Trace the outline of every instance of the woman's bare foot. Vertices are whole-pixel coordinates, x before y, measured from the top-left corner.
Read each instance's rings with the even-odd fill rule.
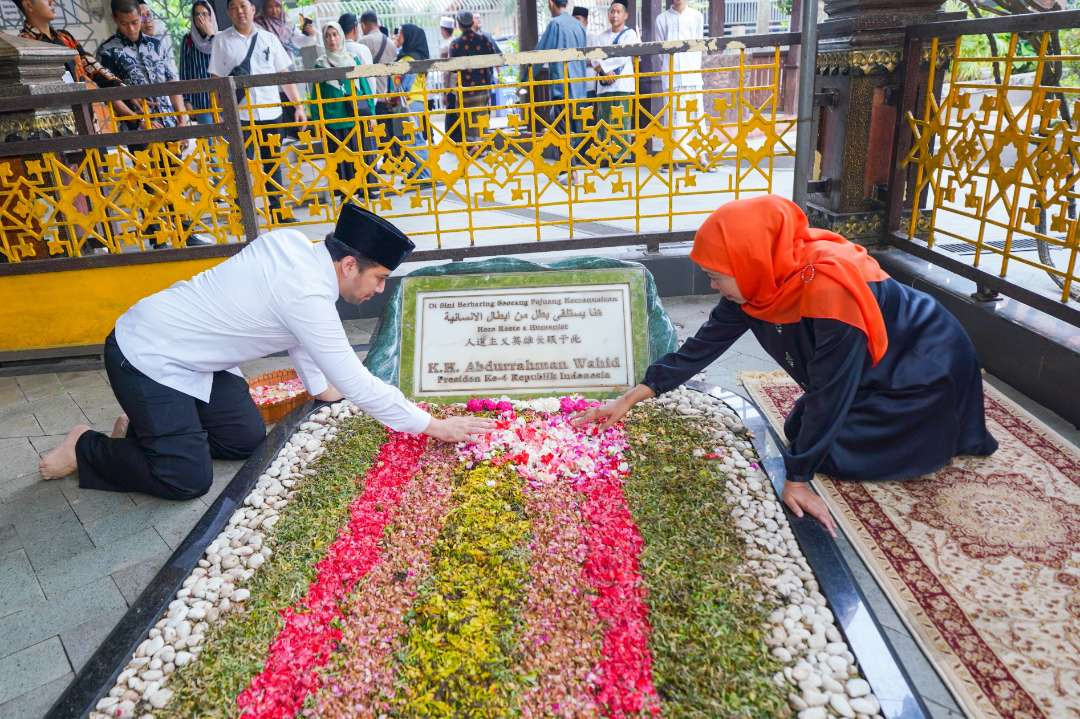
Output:
[[[121,414],[116,420],[110,436],[112,438],[122,438],[126,437],[129,424],[129,417],[125,414]]]
[[[58,479],[72,474],[77,468],[75,449],[76,442],[85,432],[91,429],[88,425],[80,424],[71,429],[60,445],[46,454],[39,463],[39,471],[43,479],[48,480]]]

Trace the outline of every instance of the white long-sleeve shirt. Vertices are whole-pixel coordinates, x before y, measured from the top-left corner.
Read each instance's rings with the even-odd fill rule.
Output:
[[[219,265],[139,301],[116,321],[116,341],[129,363],[154,381],[205,402],[209,401],[214,371],[229,371],[239,375],[238,364],[286,350],[310,394],[320,394],[331,384],[369,415],[395,430],[418,433],[426,429],[432,417],[404,397],[400,390],[376,378],[362,365],[348,340],[335,306],[340,291],[330,254],[322,243],[314,244],[299,231],[283,229],[264,234]]]
[[[633,58],[629,57],[606,58],[600,62],[601,69],[608,75],[620,75],[611,85],[604,85],[597,81],[597,95],[617,92],[632,94],[636,92],[636,79],[634,75]],[[601,46],[640,44],[640,38],[634,28],[625,28],[617,33],[609,29],[596,38],[596,45]]]
[[[680,52],[661,55],[661,83],[666,92],[670,80],[674,89],[700,88],[704,84],[700,71],[702,67],[702,52]],[[702,39],[704,35],[704,19],[702,13],[692,7],[687,6],[681,13],[669,8],[658,15],[655,21],[655,33],[657,41]],[[674,75],[670,78],[667,74],[669,70],[669,64]]]

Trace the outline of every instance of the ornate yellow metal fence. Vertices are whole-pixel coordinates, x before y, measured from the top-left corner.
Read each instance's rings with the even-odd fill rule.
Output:
[[[781,115],[782,45],[798,40],[795,34],[721,40],[554,51],[312,71],[219,81],[209,90],[217,103],[209,126],[166,130],[178,117],[160,113],[119,117],[104,90],[98,112],[126,134],[112,135],[114,145],[0,157],[0,253],[8,262],[238,241],[258,231],[289,225],[307,228],[314,238],[330,227],[342,202],[357,202],[400,224],[423,249],[467,248],[536,241],[661,234],[693,229],[717,204],[740,195],[790,190],[778,180],[794,153],[794,119]],[[583,70],[600,62],[621,68],[600,83]],[[301,102],[290,102],[267,88],[292,84],[301,92]],[[139,88],[146,97],[176,93],[175,85]],[[149,141],[121,145],[135,129],[148,133]],[[428,90],[427,78],[437,76],[449,90]],[[230,96],[234,80],[242,91],[237,101]],[[242,141],[246,162],[237,162],[238,143]]]
[[[923,103],[906,116],[913,138],[905,159],[913,170],[913,181],[908,190],[909,203],[916,197],[918,208],[903,225],[906,236],[948,253],[951,257],[1040,294],[1056,296],[1063,302],[1080,297],[1080,279],[1077,201],[1080,190],[1080,55],[1075,54],[1078,31],[1067,28],[1048,32],[1014,32],[999,35],[967,34],[944,40],[934,37],[929,40],[927,90]]]

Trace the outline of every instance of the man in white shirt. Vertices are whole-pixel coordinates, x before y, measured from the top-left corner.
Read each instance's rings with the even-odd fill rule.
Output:
[[[359,58],[362,64],[372,64],[373,58],[370,50],[365,44],[358,42],[359,34],[359,25],[357,17],[354,13],[344,13],[339,18],[338,22],[341,27],[344,34],[346,51]]]
[[[663,92],[672,91],[672,96],[666,100],[671,106],[673,141],[680,145],[675,153],[678,160],[690,157],[686,151],[697,132],[696,122],[704,111],[703,103],[702,52],[678,52],[661,54],[660,80]],[[687,0],[673,0],[671,7],[657,17],[655,23],[655,36],[658,41],[675,40],[696,40],[704,38],[704,17],[699,11],[689,6]],[[667,118],[669,114],[665,111],[661,116]]]
[[[227,8],[233,26],[216,34],[212,41],[208,72],[211,76],[219,77],[284,73],[291,68],[292,58],[275,35],[254,24],[255,9],[250,0],[229,0]],[[283,184],[280,156],[274,157],[270,147],[282,145],[268,140],[273,135],[281,136],[281,128],[267,126],[281,123],[283,115],[278,85],[262,85],[249,88],[245,99],[241,101],[240,119],[246,121],[255,115],[255,142],[245,139],[248,156],[253,158],[256,147],[259,151],[264,175],[273,180],[266,183],[263,193],[267,198],[272,221],[276,223],[291,221],[291,215],[281,215],[281,199],[290,192]],[[295,83],[280,84],[280,89],[294,105],[295,122],[307,123],[306,110]]]
[[[627,155],[631,142],[629,132],[632,126],[633,114],[633,98],[637,88],[633,57],[620,57],[591,61],[597,78],[596,101],[598,129],[597,136],[601,142],[609,133],[619,149],[612,154],[610,164],[616,165],[629,159]],[[627,0],[611,0],[608,11],[610,29],[598,36],[595,43],[599,46],[609,46],[639,44],[640,38],[634,29],[626,26],[628,15]]]
[[[335,306],[338,297],[360,304],[384,289],[386,277],[410,254],[415,245],[392,224],[354,205],[344,205],[332,238],[315,245],[299,232],[283,229],[263,234],[226,262],[138,302],[119,318],[105,345],[105,365],[111,386],[128,419],[120,417],[111,438],[82,424],[72,429],[59,447],[45,455],[38,467],[44,479],[56,479],[79,469],[79,487],[115,491],[136,491],[171,499],[188,499],[205,494],[213,479],[211,458],[240,459],[249,456],[264,439],[265,427],[237,365],[286,349],[310,394],[331,402],[346,396],[372,417],[398,431],[425,434],[444,441],[461,441],[492,428],[492,421],[473,417],[436,419],[406,399],[398,389],[372,376],[358,359],[347,338]]]

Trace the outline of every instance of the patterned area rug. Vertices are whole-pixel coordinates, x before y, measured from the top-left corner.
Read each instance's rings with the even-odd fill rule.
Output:
[[[989,385],[985,385],[987,426],[1001,446],[990,458],[962,457],[936,473],[904,482],[839,482],[817,474],[813,484],[960,704],[973,717],[1062,719],[1080,717],[1080,451]],[[741,381],[781,436],[783,420],[802,390],[781,372],[742,374]]]

